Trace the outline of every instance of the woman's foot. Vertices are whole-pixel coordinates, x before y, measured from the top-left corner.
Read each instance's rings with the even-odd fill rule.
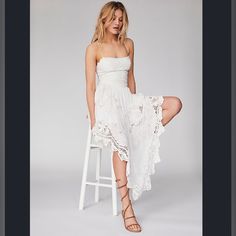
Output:
[[[141,228],[136,219],[132,206],[131,201],[129,198],[129,190],[127,187],[127,181],[126,183],[119,186],[116,188],[120,189],[120,193],[122,197],[121,199],[122,203],[122,215],[124,220],[124,224],[126,229],[132,232],[141,232]],[[121,180],[117,178],[116,182]]]
[[[125,219],[125,226],[131,230],[133,231],[137,231],[140,232],[141,230],[141,228],[137,221],[135,216],[134,215],[134,212],[131,204],[131,200],[130,202],[124,203],[122,205],[122,212],[123,216]],[[128,209],[125,211],[123,210]],[[131,217],[133,218],[129,218],[130,217]],[[132,217],[132,216],[134,216],[134,217]]]

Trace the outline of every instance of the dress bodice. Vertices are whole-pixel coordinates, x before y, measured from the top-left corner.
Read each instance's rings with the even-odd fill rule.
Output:
[[[96,70],[98,78],[98,85],[107,84],[114,86],[118,86],[127,87],[128,77],[128,72],[130,68],[131,64],[130,58],[131,57],[128,56],[124,57],[102,57],[98,63],[97,64]]]

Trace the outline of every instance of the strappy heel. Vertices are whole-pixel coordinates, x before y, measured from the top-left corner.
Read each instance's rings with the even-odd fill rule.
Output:
[[[125,217],[125,214],[128,208],[128,207],[132,207],[131,205],[131,201],[129,198],[129,203],[127,207],[123,210],[122,211],[122,216],[124,221],[124,225],[127,230],[131,232],[141,232],[141,227],[138,223],[134,223],[129,225],[126,225],[125,222],[127,219],[133,218],[137,219],[136,218],[134,215],[127,217]],[[138,225],[140,229],[139,230],[131,229],[131,226],[135,226],[133,225]],[[128,195],[129,189],[128,187],[127,190],[125,194],[121,199],[121,201]],[[118,186],[117,189],[119,189],[123,187],[127,186],[127,181],[126,184],[122,185],[123,186]],[[120,181],[120,179],[116,179],[116,182]]]

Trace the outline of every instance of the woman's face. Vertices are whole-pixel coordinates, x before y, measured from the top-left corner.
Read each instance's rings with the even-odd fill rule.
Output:
[[[106,30],[113,34],[118,34],[122,27],[123,23],[123,12],[119,9],[118,8],[115,12],[115,14],[109,26],[107,22],[105,25]]]

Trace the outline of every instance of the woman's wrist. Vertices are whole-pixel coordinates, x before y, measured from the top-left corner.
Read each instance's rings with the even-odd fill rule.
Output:
[[[91,123],[91,129],[94,127],[95,123],[95,119],[92,119],[90,125]]]

